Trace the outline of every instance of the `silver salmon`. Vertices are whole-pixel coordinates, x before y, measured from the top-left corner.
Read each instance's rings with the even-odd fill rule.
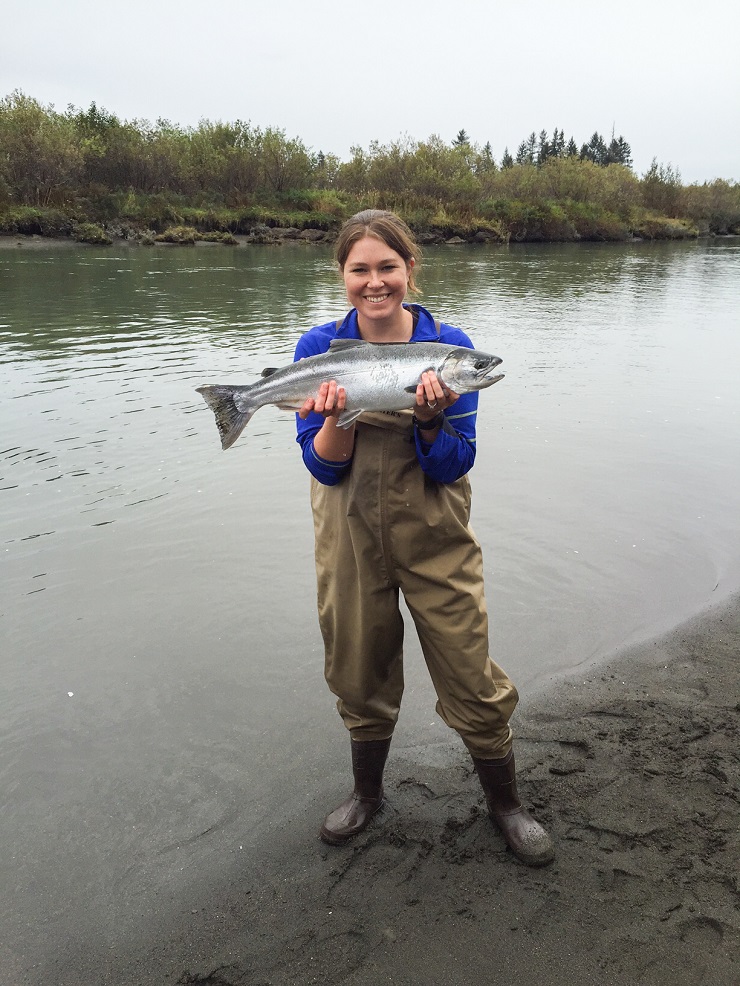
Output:
[[[317,397],[320,384],[333,380],[346,391],[346,407],[336,420],[339,426],[347,428],[365,411],[390,411],[412,408],[415,404],[416,389],[423,371],[433,370],[444,386],[459,394],[482,390],[501,380],[504,374],[495,372],[502,361],[499,357],[468,348],[437,343],[370,343],[353,339],[335,339],[326,353],[302,359],[287,366],[263,371],[262,379],[250,385],[213,385],[196,388],[215,414],[223,450],[233,445],[255,412],[264,405],[273,404],[284,410],[298,411],[309,397]]]

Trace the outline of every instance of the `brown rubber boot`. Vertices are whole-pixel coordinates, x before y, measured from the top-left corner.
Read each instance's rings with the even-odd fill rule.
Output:
[[[323,841],[332,845],[341,845],[364,830],[372,818],[383,805],[384,797],[382,779],[386,761],[391,742],[390,738],[385,740],[371,741],[359,741],[351,740],[352,764],[355,783],[353,793],[326,817],[320,831],[320,836]]]
[[[523,806],[517,793],[514,755],[512,749],[507,756],[501,759],[484,760],[473,757],[473,762],[485,795],[490,817],[500,830],[511,851],[525,864],[531,866],[543,866],[552,862],[555,856],[554,846],[548,834]]]

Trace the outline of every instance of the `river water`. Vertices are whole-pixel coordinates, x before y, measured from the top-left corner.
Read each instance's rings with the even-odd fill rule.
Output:
[[[0,540],[2,583],[0,604],[2,780],[5,793],[3,885],[34,890],[0,906],[0,923],[16,943],[32,919],[52,926],[62,940],[73,895],[87,892],[90,928],[123,919],[113,903],[126,882],[144,894],[148,859],[211,825],[244,825],[245,789],[255,820],[278,786],[290,797],[303,790],[288,765],[302,761],[307,792],[323,767],[308,752],[304,737],[321,733],[340,743],[340,727],[322,679],[322,649],[316,619],[308,480],[294,441],[293,415],[262,408],[233,449],[222,453],[211,413],[193,388],[207,382],[249,382],[266,366],[287,362],[303,329],[344,313],[343,289],[324,247],[7,248],[0,253]],[[467,329],[477,347],[502,356],[506,379],[481,395],[477,462],[473,472],[473,526],[484,548],[494,655],[526,694],[561,674],[609,656],[621,646],[668,628],[740,587],[740,243],[729,240],[703,243],[429,248],[422,269],[423,302],[436,316]],[[433,715],[434,696],[411,633],[402,728],[431,737],[446,729]],[[85,852],[74,852],[84,831]]]

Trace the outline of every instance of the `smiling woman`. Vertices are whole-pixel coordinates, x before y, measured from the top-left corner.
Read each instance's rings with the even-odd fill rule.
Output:
[[[540,866],[552,862],[555,848],[546,832],[524,808],[517,794],[510,719],[519,698],[511,680],[490,657],[481,549],[469,526],[470,490],[467,474],[475,459],[476,393],[455,394],[431,368],[420,373],[414,410],[363,414],[342,428],[348,394],[333,379],[322,382],[318,397],[308,398],[299,412],[298,436],[312,480],[311,502],[314,520],[319,619],[325,646],[325,676],[350,737],[354,786],[350,795],[326,817],[319,833],[328,844],[341,845],[364,830],[384,804],[383,775],[403,693],[403,619],[398,605],[401,591],[413,618],[438,701],[436,707],[445,724],[457,731],[470,753],[487,799],[489,812],[513,853],[527,865]],[[404,304],[419,251],[406,224],[391,213],[369,210],[350,219],[341,230],[335,251],[352,311],[341,321],[315,327],[299,340],[296,360],[325,352],[340,339],[401,344],[389,348],[445,343],[470,351],[472,343],[460,329],[436,322],[422,306]]]
[[[363,328],[363,337],[370,341],[385,339],[390,335],[399,336],[392,341],[408,342],[411,336],[412,326],[411,314],[401,307],[407,293],[409,281],[415,262],[413,256],[404,262],[404,258],[374,236],[365,236],[354,244],[343,267],[344,279],[348,302],[356,309]],[[400,317],[401,321],[396,326],[388,322],[389,318]]]

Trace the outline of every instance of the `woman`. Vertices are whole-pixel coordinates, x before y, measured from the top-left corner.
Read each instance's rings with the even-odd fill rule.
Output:
[[[298,438],[311,478],[311,500],[315,527],[319,620],[325,646],[325,676],[350,735],[354,788],[349,797],[326,817],[319,834],[326,843],[340,845],[363,830],[383,804],[383,772],[401,702],[403,622],[398,605],[401,591],[413,618],[437,696],[437,713],[457,731],[471,754],[487,800],[490,814],[517,858],[530,865],[545,865],[555,857],[550,837],[522,806],[517,794],[509,720],[518,698],[514,685],[489,656],[481,551],[469,526],[470,490],[467,473],[474,463],[477,392],[458,396],[429,370],[419,379],[413,412],[365,413],[348,430],[337,427],[337,417],[345,407],[346,393],[335,381],[324,381],[317,397],[308,399],[298,414]],[[328,351],[332,338],[354,338],[376,343],[440,342],[473,348],[463,331],[437,322],[422,306],[405,304],[407,292],[416,293],[415,272],[420,252],[406,224],[392,213],[369,209],[347,220],[336,242],[336,256],[351,308],[344,320],[314,327],[298,341],[296,360]]]

